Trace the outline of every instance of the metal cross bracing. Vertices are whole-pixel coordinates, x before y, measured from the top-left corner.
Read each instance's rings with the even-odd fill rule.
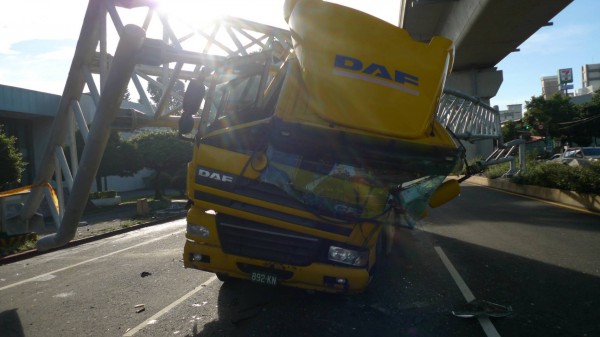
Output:
[[[447,128],[459,139],[471,142],[488,139],[497,140],[497,146],[492,153],[483,161],[477,163],[480,170],[487,166],[505,163],[509,163],[510,167],[504,176],[510,176],[526,171],[525,158],[525,141],[521,139],[514,140],[504,144],[502,135],[499,112],[498,110],[482,102],[478,99],[450,89],[444,89],[436,115],[436,119]],[[517,169],[517,159],[513,154],[518,152],[520,167]]]
[[[25,228],[43,200],[45,183],[52,181],[57,191],[59,203],[58,209],[48,201],[57,229],[57,234],[42,238],[38,243],[38,249],[44,250],[63,245],[73,238],[82,213],[115,120],[128,129],[152,126],[177,126],[177,119],[172,117],[181,111],[182,92],[175,90],[179,83],[199,77],[202,70],[209,81],[222,67],[234,65],[245,56],[252,54],[252,59],[271,60],[274,41],[290,48],[291,42],[289,31],[240,19],[228,17],[208,22],[184,22],[161,11],[155,0],[90,0],[87,9],[67,80],[44,155],[35,177],[32,190],[20,216]],[[126,90],[133,90],[144,107],[137,110],[120,108]],[[81,160],[76,156],[75,131],[80,130],[85,144]],[[157,103],[152,102],[146,90],[149,85],[155,86],[161,93]],[[85,119],[84,106],[92,98],[93,120]],[[267,79],[273,80],[273,76],[263,76],[262,88],[268,87]],[[69,164],[64,154],[67,147],[71,148]]]
[[[170,17],[153,6],[155,1],[119,1],[122,7],[115,6],[112,0],[104,0],[116,32],[123,31],[125,13],[119,14],[128,8],[132,11],[139,10],[140,5],[146,12],[140,25],[147,33],[146,40],[131,79],[132,84],[145,107],[147,114],[157,120],[177,112],[181,109],[181,104],[169,107],[168,103],[171,97],[175,97],[181,103],[182,93],[173,90],[175,83],[181,80],[189,80],[199,76],[202,65],[215,68],[226,63],[233,63],[237,57],[269,52],[274,40],[291,47],[291,40],[289,31],[232,17],[225,17],[208,22],[181,22],[174,17]],[[108,66],[100,67],[100,65],[108,65],[112,56],[103,48],[94,54],[93,70],[103,76]],[[158,105],[152,103],[144,86],[144,82],[157,86],[162,92]],[[100,47],[109,44],[100,39]],[[102,38],[106,40],[109,34],[103,34]]]
[[[442,125],[452,131],[456,137],[462,140],[473,141],[488,139],[498,139],[502,144],[502,135],[500,121],[499,111],[482,102],[478,99],[450,89],[445,89],[441,97],[437,113],[436,118]]]

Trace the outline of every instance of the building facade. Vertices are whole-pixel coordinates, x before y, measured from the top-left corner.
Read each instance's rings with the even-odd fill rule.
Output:
[[[21,185],[31,185],[43,158],[50,135],[54,119],[62,96],[4,85],[0,85],[0,123],[3,127],[3,132],[10,136],[15,136],[17,140],[17,146],[27,164],[22,178]],[[132,177],[125,177],[111,176],[106,178],[107,190],[128,191],[144,188],[146,184],[144,179],[152,174],[152,170],[144,169]],[[80,101],[83,114],[87,124],[91,124],[95,109],[95,104],[89,95],[84,94]],[[144,109],[139,104],[132,102],[124,102],[122,107]],[[96,190],[96,184],[92,185],[92,191]]]
[[[3,130],[6,134],[17,138],[17,147],[23,156],[23,160],[27,163],[21,182],[25,185],[31,184],[43,155],[48,138],[49,139],[53,120],[60,100],[60,96],[36,91],[19,88],[10,86],[0,85],[0,124],[3,125]]]
[[[591,94],[600,89],[600,64],[586,64],[582,66],[581,75],[582,79],[581,89],[578,91],[578,95]]]
[[[499,111],[500,115],[500,121],[501,123],[507,121],[516,121],[522,119],[523,115],[523,105],[521,104],[510,104],[512,105],[507,105],[507,110],[501,110]]]
[[[556,75],[554,76],[545,76],[541,78],[542,96],[546,99],[548,99],[553,95],[559,92],[559,85],[558,76]]]

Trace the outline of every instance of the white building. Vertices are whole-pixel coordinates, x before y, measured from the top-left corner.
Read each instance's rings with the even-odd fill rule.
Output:
[[[546,99],[548,99],[553,95],[559,92],[559,86],[558,77],[559,76],[556,75],[552,76],[545,76],[541,78],[542,96]]]
[[[523,116],[523,109],[522,104],[510,104],[512,105],[507,105],[507,110],[499,110],[500,116],[500,122],[510,121],[508,120],[515,121],[521,119]]]
[[[582,72],[582,88],[577,90],[577,95],[581,95],[592,94],[596,91],[600,89],[600,64],[586,64],[582,66],[581,74]]]

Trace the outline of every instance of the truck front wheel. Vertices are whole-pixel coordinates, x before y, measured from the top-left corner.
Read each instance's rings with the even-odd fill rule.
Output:
[[[231,280],[231,277],[228,275],[224,273],[216,273],[217,278],[222,282],[227,282]]]

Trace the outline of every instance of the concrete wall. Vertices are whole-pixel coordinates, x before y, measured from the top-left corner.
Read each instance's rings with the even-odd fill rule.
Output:
[[[465,142],[467,141],[462,141],[463,144],[466,150],[466,154],[467,160],[476,159],[486,159],[494,150],[494,140],[480,140],[482,141],[477,141],[473,143]]]
[[[474,176],[468,179],[467,182],[473,183],[519,194],[555,202],[574,207],[589,210],[595,212],[600,212],[600,196],[556,189],[529,185],[521,185],[515,184],[505,179],[488,179],[484,177]]]
[[[148,169],[144,168],[132,177],[127,177],[111,176],[107,177],[107,190],[115,190],[120,192],[136,190],[147,188],[144,179],[153,174],[153,170]],[[96,187],[94,184],[94,189]]]
[[[48,142],[49,141],[52,127],[52,119],[34,119],[31,124],[32,128],[33,141],[34,163],[34,175],[37,174],[39,168]]]

